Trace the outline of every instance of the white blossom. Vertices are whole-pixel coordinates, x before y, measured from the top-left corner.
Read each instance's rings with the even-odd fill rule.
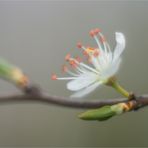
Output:
[[[81,58],[72,58],[70,54],[69,54],[65,57],[66,61],[68,61],[72,67],[73,71],[69,70],[70,69],[66,66],[63,67],[63,71],[67,72],[70,76],[71,77],[57,77],[55,74],[51,76],[53,80],[70,80],[67,84],[67,89],[76,92],[71,96],[74,97],[80,97],[84,96],[88,94],[94,90],[99,86],[106,83],[111,77],[115,75],[115,74],[118,70],[121,62],[121,55],[123,51],[125,48],[125,38],[123,34],[119,32],[115,32],[116,45],[114,50],[113,51],[111,50],[109,45],[104,36],[101,32],[100,29],[95,29],[90,31],[90,34],[92,38],[94,38],[97,44],[97,48],[85,47],[80,43],[79,42],[77,46],[82,49],[84,54],[92,65],[91,67],[90,64],[86,64],[79,59]]]

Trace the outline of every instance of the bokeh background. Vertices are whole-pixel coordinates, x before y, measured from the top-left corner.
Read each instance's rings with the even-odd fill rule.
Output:
[[[90,44],[95,45],[95,43],[88,35],[89,30],[93,28],[99,27],[106,36],[112,48],[115,46],[114,32],[118,31],[123,32],[126,37],[126,49],[123,55],[123,61],[120,69],[118,73],[118,78],[122,85],[129,90],[139,94],[148,93],[148,41],[148,1],[93,1],[48,1],[22,1],[0,1],[0,56],[17,65],[23,69],[34,83],[38,84],[51,95],[65,96],[67,97],[72,94],[66,88],[66,82],[62,81],[54,81],[50,80],[50,76],[54,72],[62,76],[61,67],[64,62],[65,55],[70,52],[74,55],[82,54],[75,46],[78,41],[82,41],[86,45]],[[114,147],[129,146],[148,146],[148,131],[147,127],[148,123],[148,107],[137,112],[133,112],[117,117],[115,117],[105,122],[92,121],[92,122],[83,121],[77,118],[77,114],[84,110],[67,108],[28,102],[24,103],[0,104],[0,146],[37,146],[41,147],[45,146],[82,147],[90,147],[97,146],[103,147],[110,146]],[[120,97],[120,95],[110,88],[103,86],[83,99],[100,99]],[[0,93],[19,92],[13,85],[1,80],[0,83]]]

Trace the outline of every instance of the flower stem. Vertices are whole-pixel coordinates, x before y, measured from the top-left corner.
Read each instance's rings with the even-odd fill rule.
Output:
[[[113,81],[111,86],[114,88],[120,93],[124,96],[129,99],[131,99],[131,94],[121,86],[118,82],[114,81]]]

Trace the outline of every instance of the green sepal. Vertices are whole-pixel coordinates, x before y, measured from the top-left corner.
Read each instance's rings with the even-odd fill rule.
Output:
[[[116,112],[112,110],[111,106],[105,106],[103,107],[102,107],[98,109],[89,110],[80,114],[81,115],[78,115],[79,118],[85,120],[96,120],[103,121],[108,119],[117,114],[116,113]]]

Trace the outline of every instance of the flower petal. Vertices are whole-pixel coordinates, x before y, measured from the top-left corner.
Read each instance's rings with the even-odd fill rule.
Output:
[[[118,59],[125,48],[125,38],[123,34],[119,32],[117,32],[115,33],[116,37],[116,42],[117,42],[114,52],[114,56],[113,60],[114,60]]]
[[[87,95],[93,91],[99,86],[103,83],[100,81],[99,81],[95,83],[86,88],[83,89],[77,92],[70,96],[72,98],[78,98],[83,97]]]
[[[119,59],[114,62],[109,65],[111,66],[109,66],[104,74],[105,77],[108,78],[114,75],[118,70],[121,62],[121,58],[117,58]]]
[[[73,80],[67,83],[67,89],[71,90],[72,91],[77,91],[86,87],[90,85],[96,81],[98,80],[98,76],[96,74],[92,73],[88,72],[90,73],[81,74],[83,75],[79,76],[76,80]]]

